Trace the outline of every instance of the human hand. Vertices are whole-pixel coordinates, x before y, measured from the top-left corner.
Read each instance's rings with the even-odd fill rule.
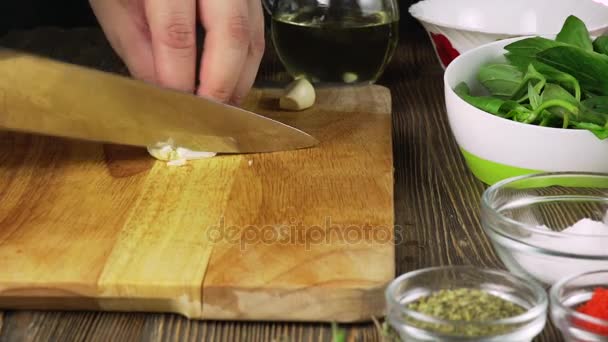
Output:
[[[133,77],[162,86],[186,92],[192,92],[224,102],[240,104],[253,85],[264,50],[264,21],[261,0],[90,0],[91,5],[110,43],[116,52],[123,60]],[[196,25],[200,22],[206,32],[205,41],[199,75],[195,75],[196,71]],[[194,90],[197,76],[201,85]]]

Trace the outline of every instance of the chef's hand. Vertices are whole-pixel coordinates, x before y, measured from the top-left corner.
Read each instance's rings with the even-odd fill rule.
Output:
[[[260,0],[90,0],[91,5],[106,35],[112,46],[125,63],[133,77],[169,88],[187,92],[193,92],[225,102],[239,104],[246,96],[254,82],[264,50],[264,35],[263,10]],[[196,26],[199,21],[206,32],[205,42],[200,71],[200,75],[196,75]],[[195,89],[195,77],[199,77],[200,87]]]

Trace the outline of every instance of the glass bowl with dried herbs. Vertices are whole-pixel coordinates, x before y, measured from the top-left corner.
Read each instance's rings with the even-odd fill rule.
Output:
[[[561,280],[550,289],[550,304],[551,318],[553,322],[561,332],[566,341],[608,342],[608,269],[599,271],[580,273]]]
[[[479,341],[483,342],[496,341],[530,341],[541,332],[545,325],[548,300],[545,291],[536,283],[500,270],[483,269],[471,266],[446,266],[422,269],[405,274],[397,278],[387,287],[386,294],[388,322],[404,341]]]
[[[542,173],[511,178],[498,183],[490,187],[484,192],[481,202],[481,218],[483,230],[488,237],[499,257],[510,271],[520,276],[532,279],[547,287],[551,286],[561,280],[576,273],[608,269],[608,174],[565,172],[557,173]]]

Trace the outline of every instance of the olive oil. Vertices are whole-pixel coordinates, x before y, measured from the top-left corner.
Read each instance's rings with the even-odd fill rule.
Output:
[[[398,21],[391,18],[383,12],[365,16],[361,15],[342,15],[333,19],[327,16],[312,12],[304,12],[293,15],[285,15],[273,18],[272,29],[272,39],[279,57],[289,73],[295,77],[303,76],[315,83],[374,83],[383,72],[393,54],[398,42]]]

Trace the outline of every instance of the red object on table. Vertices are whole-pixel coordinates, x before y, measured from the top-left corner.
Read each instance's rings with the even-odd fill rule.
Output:
[[[577,308],[578,312],[600,319],[608,320],[608,289],[600,288],[595,288],[592,299]],[[608,327],[602,326],[588,322],[584,322],[577,320],[576,324],[580,327],[599,334],[608,336]]]
[[[441,60],[443,65],[446,67],[456,58],[457,58],[460,54],[452,45],[448,38],[442,34],[430,33],[430,34],[435,45],[436,50],[438,55]]]

